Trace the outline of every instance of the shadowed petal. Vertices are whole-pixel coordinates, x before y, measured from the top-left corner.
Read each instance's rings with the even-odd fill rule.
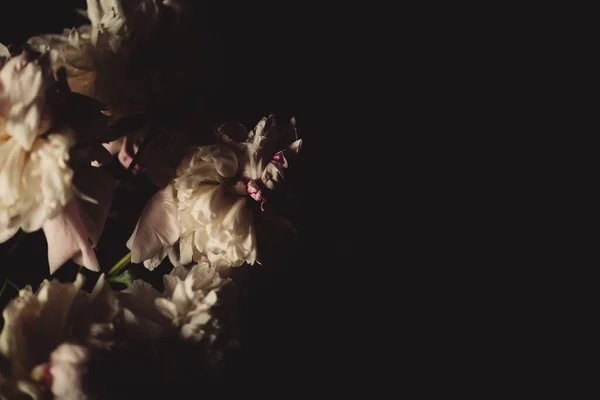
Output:
[[[80,210],[76,200],[72,199],[66,206],[58,216],[44,222],[43,229],[48,245],[48,260],[51,274],[53,273],[69,259],[73,257],[75,262],[91,270],[96,271],[100,270],[96,256],[90,245],[85,227],[81,217]]]
[[[102,233],[107,218],[109,213],[116,187],[116,181],[106,171],[89,166],[78,168],[75,176],[74,183],[80,192],[93,199],[97,202],[96,204],[83,200],[77,199],[80,211],[80,214],[88,235],[92,242],[92,246],[96,246]]]
[[[173,245],[179,238],[179,225],[176,216],[176,208],[174,205],[172,188],[170,186],[158,192],[153,196],[145,207],[133,233],[127,242],[127,246],[131,251],[132,256],[131,261],[137,263],[150,259],[164,247]]]

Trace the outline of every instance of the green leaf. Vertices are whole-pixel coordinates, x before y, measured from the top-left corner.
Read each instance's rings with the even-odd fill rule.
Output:
[[[109,277],[108,280],[111,283],[119,283],[124,285],[128,287],[132,284],[133,280],[132,276],[128,270],[125,270],[124,272],[118,275]]]

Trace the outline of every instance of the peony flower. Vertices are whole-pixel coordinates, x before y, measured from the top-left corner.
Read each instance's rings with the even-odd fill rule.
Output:
[[[89,362],[89,350],[85,347],[69,343],[63,343],[52,352],[48,363],[41,364],[34,368],[32,372],[32,377],[34,381],[38,382],[50,390],[53,395],[55,400],[86,400],[88,396],[85,392],[84,387],[84,383],[87,366]]]
[[[19,56],[9,59],[0,70],[0,243],[8,240],[20,229],[30,233],[43,227],[48,243],[48,257],[51,274],[70,258],[92,270],[99,270],[98,262],[91,247],[96,245],[107,216],[115,186],[114,181],[103,172],[96,169],[77,168],[76,174],[72,166],[80,162],[78,152],[73,159],[70,152],[74,144],[75,135],[68,123],[73,123],[79,130],[79,138],[85,139],[85,133],[94,131],[89,124],[71,119],[65,121],[63,114],[55,119],[55,112],[61,104],[46,55],[27,50]],[[92,146],[87,145],[82,148],[87,157],[95,156]],[[82,107],[74,107],[85,115],[86,107],[84,102]],[[53,97],[56,102],[50,102],[49,96]]]
[[[81,291],[84,281],[83,275],[79,274],[74,283],[62,283],[55,281],[44,281],[37,292],[33,292],[29,286],[20,291],[18,298],[12,300],[5,308],[3,314],[5,323],[0,336],[0,354],[9,361],[11,378],[30,392],[50,390],[59,398],[77,398],[59,396],[69,396],[68,388],[76,389],[81,388],[82,368],[88,357],[88,349],[102,349],[109,348],[114,340],[114,325],[122,310],[102,274],[89,297]]]
[[[153,269],[168,255],[174,265],[184,265],[200,260],[204,254],[217,269],[224,269],[238,266],[245,262],[252,264],[256,261],[256,243],[251,212],[246,206],[246,198],[228,187],[227,183],[234,177],[237,171],[237,157],[226,145],[211,145],[197,148],[196,152],[185,159],[178,168],[177,177],[164,189],[155,194],[144,209],[136,227],[127,244],[132,251],[132,262],[143,262],[147,268]]]
[[[67,165],[72,138],[69,134],[51,134],[46,137],[40,137],[49,127],[49,115],[45,102],[46,90],[51,84],[52,77],[44,60],[26,52],[9,60],[0,70],[0,242],[4,242],[14,235],[20,227],[28,233],[40,229],[44,221],[57,215],[73,195],[71,184],[73,172]]]
[[[178,168],[176,177],[167,187],[156,194],[146,206],[127,245],[132,251],[132,262],[143,262],[148,269],[154,269],[167,255],[173,265],[184,265],[198,260],[204,255],[209,259],[212,265],[224,272],[230,268],[240,266],[245,262],[252,264],[257,261],[257,249],[255,228],[251,210],[247,207],[248,197],[260,203],[263,209],[268,190],[273,190],[288,164],[286,152],[298,153],[303,142],[297,138],[294,120],[280,131],[276,128],[274,116],[261,119],[254,131],[249,132],[239,123],[228,123],[221,126],[217,131],[221,144],[197,147],[196,152],[184,159]]]
[[[144,332],[144,335],[150,334],[154,337],[165,335],[175,329],[179,337],[186,340],[197,341],[202,340],[212,328],[209,322],[212,318],[211,309],[217,302],[217,291],[230,280],[221,278],[216,268],[212,267],[207,259],[202,259],[199,263],[189,268],[181,266],[176,267],[167,275],[163,277],[165,289],[161,294],[149,284],[141,280],[136,280],[131,286],[120,293],[121,303],[125,309],[125,321],[137,332]]]

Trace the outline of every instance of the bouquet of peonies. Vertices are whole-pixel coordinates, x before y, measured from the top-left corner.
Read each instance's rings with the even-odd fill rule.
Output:
[[[43,230],[48,246],[48,263],[50,275],[70,260],[81,267],[73,283],[45,279],[37,290],[25,285],[4,309],[0,343],[0,399],[65,399],[153,397],[172,396],[184,381],[203,385],[204,391],[219,391],[220,377],[238,348],[233,307],[237,286],[231,270],[246,264],[259,264],[269,255],[261,236],[293,227],[277,212],[275,192],[291,159],[301,149],[294,118],[283,124],[270,114],[249,131],[239,122],[227,122],[206,133],[201,123],[205,77],[200,73],[206,60],[191,53],[201,52],[202,42],[192,34],[194,14],[184,0],[86,0],[89,24],[57,34],[34,36],[16,53],[0,43],[0,244],[16,235]],[[110,270],[104,270],[95,253],[117,192],[142,175],[157,188],[145,205],[138,220],[129,227],[128,254]],[[163,276],[162,286],[132,278],[126,269],[129,263],[140,264],[151,271],[160,265],[171,264],[172,270]],[[116,282],[126,289],[115,290]]]

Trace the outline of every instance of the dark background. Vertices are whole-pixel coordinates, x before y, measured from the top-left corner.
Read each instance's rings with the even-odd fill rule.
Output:
[[[281,250],[282,255],[275,264],[240,270],[240,282],[244,284],[240,301],[241,312],[244,316],[243,339],[246,357],[240,363],[239,384],[247,393],[288,397],[312,392],[318,385],[324,392],[337,373],[340,353],[344,363],[349,362],[348,333],[355,329],[352,318],[360,307],[337,293],[347,293],[351,288],[343,288],[345,275],[354,274],[361,263],[349,255],[353,249],[349,239],[360,232],[355,221],[366,217],[352,205],[365,200],[357,188],[362,184],[353,173],[361,160],[350,152],[350,144],[364,134],[352,131],[348,113],[357,78],[347,74],[352,60],[345,49],[354,45],[341,22],[342,16],[333,19],[321,9],[282,2],[275,4],[255,2],[216,2],[212,4],[199,3],[204,12],[198,23],[199,34],[209,35],[214,45],[211,51],[220,62],[219,72],[214,75],[214,90],[208,94],[212,125],[236,118],[251,129],[260,118],[272,113],[284,118],[296,116],[299,134],[304,141],[300,156],[290,167],[285,180],[296,201],[286,213],[298,230],[299,236],[295,246]],[[2,7],[3,22],[0,26],[0,42],[17,47],[28,38],[37,34],[54,32],[86,22],[72,10],[85,7],[85,1],[42,2],[18,1]],[[28,235],[21,235],[0,246],[0,276],[7,275],[19,286],[31,284],[35,287],[47,276],[45,239],[41,231]],[[124,243],[130,233],[123,230],[119,221],[137,218],[145,201],[156,188],[138,181],[146,189],[133,193],[121,191],[116,196],[114,205],[120,219],[109,220],[98,247],[98,256],[105,270],[127,253]],[[56,275],[60,280],[73,280],[76,267],[66,264]],[[132,266],[133,275],[153,281],[160,281],[160,276],[147,273],[142,267]],[[3,306],[16,292],[9,287],[1,300]]]

